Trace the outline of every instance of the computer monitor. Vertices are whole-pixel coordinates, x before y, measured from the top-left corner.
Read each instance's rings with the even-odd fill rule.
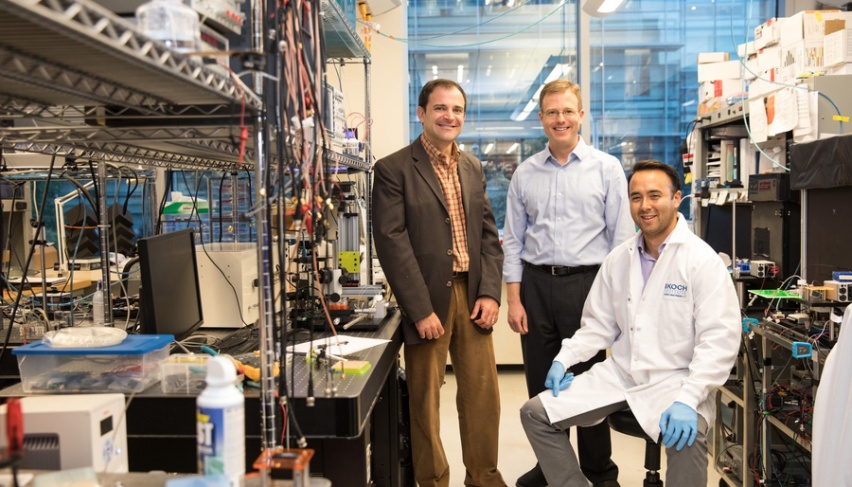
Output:
[[[194,233],[190,228],[141,239],[137,242],[138,248],[141,279],[140,298],[140,320],[142,333],[151,334],[173,334],[176,341],[184,340],[203,324],[202,305],[196,259]]]

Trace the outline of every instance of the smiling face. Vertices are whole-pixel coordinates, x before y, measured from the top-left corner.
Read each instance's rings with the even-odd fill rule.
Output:
[[[567,90],[550,94],[544,96],[541,101],[541,110],[539,114],[551,151],[557,153],[570,152],[574,150],[579,140],[579,132],[584,112],[580,107],[580,100],[572,91]]]
[[[425,108],[418,106],[417,111],[418,118],[423,125],[423,134],[441,151],[447,150],[461,133],[464,124],[465,114],[465,104],[464,97],[458,89],[440,86],[436,86],[430,94]]]
[[[678,210],[681,200],[681,191],[675,191],[669,176],[662,170],[653,169],[634,172],[630,179],[629,190],[631,214],[633,219],[643,234],[647,245],[655,251],[675,228],[677,221]]]

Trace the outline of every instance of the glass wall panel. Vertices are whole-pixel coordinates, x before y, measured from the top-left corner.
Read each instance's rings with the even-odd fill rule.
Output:
[[[412,0],[408,1],[410,85],[410,131],[412,139],[422,133],[416,113],[418,91],[427,80],[439,77],[457,80],[468,94],[468,109],[464,131],[459,140],[462,148],[483,160],[498,224],[502,228],[507,184],[518,163],[545,147],[546,142],[537,113],[537,89],[547,80],[560,76],[576,81],[583,56],[589,57],[590,73],[588,120],[582,131],[587,142],[619,158],[627,171],[638,160],[653,158],[673,164],[681,170],[681,145],[698,106],[697,55],[701,52],[726,51],[736,58],[736,46],[752,36],[754,27],[769,18],[784,14],[776,11],[776,1],[764,0],[737,2],[726,0],[671,1],[667,0],[627,0],[618,12],[606,18],[589,18],[589,52],[578,52],[580,11],[577,1]]]

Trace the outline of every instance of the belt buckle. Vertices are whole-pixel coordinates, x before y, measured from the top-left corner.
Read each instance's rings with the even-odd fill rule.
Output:
[[[561,266],[559,266],[553,265],[555,266],[551,266],[551,274],[552,276],[556,276],[561,275],[558,273],[561,268]]]

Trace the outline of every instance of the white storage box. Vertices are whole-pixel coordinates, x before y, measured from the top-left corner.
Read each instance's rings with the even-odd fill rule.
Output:
[[[850,32],[852,29],[852,22],[838,21],[828,21],[826,31],[832,30],[824,38],[824,63],[826,67],[831,67],[848,63],[852,63],[852,36]]]
[[[105,393],[109,392],[124,393],[139,392],[157,382],[159,362],[169,356],[169,344],[175,339],[172,335],[129,335],[122,343],[113,346],[94,348],[53,348],[41,341],[15,348],[12,352],[17,357],[24,393],[80,393],[90,392]]]
[[[726,98],[730,96],[740,95],[746,92],[747,82],[745,85],[741,79],[733,80],[718,80],[705,82],[701,83],[699,93],[699,100],[704,101],[718,97],[722,97]]]
[[[728,52],[703,52],[698,54],[697,64],[701,64],[723,62],[730,60],[730,56]]]
[[[776,44],[780,41],[781,35],[781,24],[784,19],[771,18],[754,29],[754,49],[760,49],[770,45]]]
[[[701,82],[728,79],[740,79],[742,76],[742,64],[740,60],[731,60],[733,61],[718,62],[714,63],[698,64],[697,67],[698,81]]]
[[[802,41],[814,41],[822,43],[825,32],[826,20],[832,20],[847,19],[849,12],[842,12],[838,10],[807,10],[798,12],[790,17],[785,18],[780,30],[781,34],[780,43],[785,46]]]

